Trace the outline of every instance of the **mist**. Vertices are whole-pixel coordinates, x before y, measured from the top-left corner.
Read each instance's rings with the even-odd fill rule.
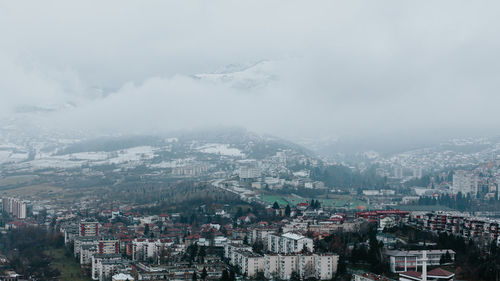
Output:
[[[316,1],[312,3],[297,1],[262,1],[242,2],[222,1],[142,2],[122,1],[69,3],[65,1],[28,2],[16,1],[0,3],[0,119],[0,126],[7,126],[18,119],[54,130],[78,130],[95,134],[124,133],[145,134],[221,126],[235,126],[287,138],[393,137],[482,134],[495,134],[499,127],[498,94],[500,59],[494,55],[500,44],[500,23],[496,12],[500,4],[492,1],[479,5],[464,1],[450,1],[415,3],[396,1],[371,2],[367,1]]]

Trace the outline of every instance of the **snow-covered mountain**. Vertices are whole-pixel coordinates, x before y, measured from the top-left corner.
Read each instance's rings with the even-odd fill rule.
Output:
[[[273,81],[277,80],[278,76],[273,73],[274,71],[275,64],[271,61],[264,60],[253,64],[242,64],[240,65],[236,64],[230,65],[220,70],[213,73],[197,74],[193,76],[194,78],[213,83],[220,83],[228,85],[231,87],[239,89],[248,89],[264,87]]]

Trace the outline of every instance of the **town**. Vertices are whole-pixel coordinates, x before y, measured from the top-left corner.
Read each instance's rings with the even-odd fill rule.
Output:
[[[0,266],[0,281],[487,281],[500,280],[500,105],[499,84],[500,2],[477,3],[473,1],[282,1],[203,1],[51,0],[47,1],[0,1]]]

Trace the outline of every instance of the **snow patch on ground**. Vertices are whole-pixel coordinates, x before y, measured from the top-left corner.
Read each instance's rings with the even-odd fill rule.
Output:
[[[183,167],[193,163],[195,160],[195,158],[191,157],[190,158],[182,159],[177,159],[170,161],[162,161],[162,162],[150,165],[150,167],[155,168],[168,168]]]
[[[137,147],[131,148],[125,150],[121,150],[115,153],[113,153],[111,158],[106,161],[109,163],[114,164],[118,164],[128,162],[135,162],[148,159],[152,159],[155,155],[153,147],[149,146],[141,146]]]
[[[86,160],[93,161],[104,160],[108,158],[109,157],[108,153],[104,152],[81,152],[79,153],[75,153],[58,156],[53,157],[55,158],[69,160]]]
[[[24,168],[38,169],[51,168],[78,168],[85,164],[96,165],[135,163],[139,163],[143,160],[147,160],[152,159],[155,155],[155,149],[150,146],[141,146],[112,152],[84,152],[61,155],[53,155],[49,153],[38,153],[33,161],[22,163],[21,167]],[[5,157],[5,153],[0,152],[0,163]],[[17,157],[22,156],[16,154]]]
[[[27,159],[29,157],[29,153],[25,152],[14,152],[10,150],[0,150],[0,163],[6,163],[11,162],[15,163],[20,162]]]
[[[230,147],[229,146],[228,144],[209,144],[196,148],[201,152],[211,154],[218,154],[226,156],[238,157],[242,157],[245,155],[239,149]]]

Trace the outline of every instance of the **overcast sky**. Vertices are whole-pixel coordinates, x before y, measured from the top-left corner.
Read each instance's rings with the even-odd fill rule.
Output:
[[[466,132],[485,131],[496,132],[500,126],[500,58],[497,54],[500,49],[500,1],[490,1],[260,1],[119,1],[0,1],[0,123],[19,117],[41,120],[48,126],[86,130],[96,132],[149,133],[218,126],[242,126],[254,131],[292,138],[361,135],[447,130]],[[52,109],[27,114],[35,108]]]

